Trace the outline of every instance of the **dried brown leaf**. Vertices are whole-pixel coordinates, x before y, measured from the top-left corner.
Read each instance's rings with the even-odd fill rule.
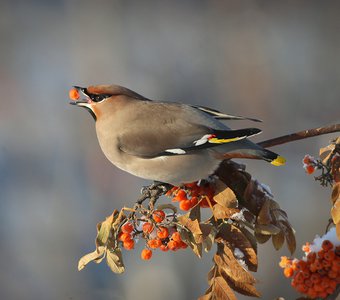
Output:
[[[260,233],[255,231],[254,234],[255,237],[258,243],[263,244],[267,242],[271,237],[271,235],[264,235]]]
[[[216,234],[217,234],[218,231],[214,225],[210,231],[209,235],[203,240],[203,249],[206,251],[204,252],[209,252],[211,249],[214,243]]]
[[[200,207],[201,206],[197,205],[193,207],[188,214],[187,214],[190,219],[193,220],[197,220],[199,223],[201,220],[201,216]]]
[[[280,228],[272,224],[256,224],[255,227],[255,231],[263,235],[274,235],[278,234],[281,230]]]
[[[334,151],[335,147],[334,143],[320,149],[319,154],[321,160],[324,165],[327,165],[328,161],[331,156],[333,151]]]
[[[334,224],[336,224],[340,223],[340,198],[338,198],[338,199],[333,205],[331,209],[331,214]]]
[[[202,244],[196,242],[195,237],[192,233],[192,232],[183,229],[181,230],[180,231],[181,239],[190,247],[197,257],[198,256],[200,259],[202,256]]]
[[[96,239],[96,243],[97,247],[101,246],[106,245],[108,239],[110,235],[111,229],[112,224],[114,220],[114,213],[112,214],[106,218],[106,220],[102,222],[97,224],[97,229],[98,231]]]
[[[288,221],[283,221],[283,220],[279,222],[281,228],[283,228],[283,233],[284,233],[288,249],[292,255],[295,252],[296,248],[296,241],[295,234],[293,229]]]
[[[215,276],[212,293],[214,294],[214,298],[213,299],[233,300],[237,300],[237,299],[233,291],[229,286],[227,282],[225,281],[223,277],[219,276],[217,276],[216,278]]]
[[[258,263],[256,249],[256,245],[254,249],[252,242],[250,242],[248,238],[241,229],[233,225],[223,224],[220,230],[216,236],[216,241],[224,244],[228,246],[234,252],[236,248],[243,253],[244,257],[242,258],[250,271],[256,271]]]
[[[96,250],[90,253],[85,255],[81,258],[80,259],[78,263],[78,269],[79,271],[83,269],[89,262],[94,261],[98,263],[105,257],[105,247],[103,246],[99,246]]]
[[[195,241],[198,243],[203,243],[205,239],[209,236],[210,233],[213,228],[213,224],[201,223],[199,224],[202,234],[196,234],[195,237]]]
[[[230,280],[237,282],[241,282],[253,284],[256,282],[255,278],[245,269],[241,266],[239,262],[235,257],[232,250],[227,246],[219,243],[218,246],[217,252],[214,256],[214,261],[218,267],[220,271],[224,271]]]
[[[339,240],[340,238],[340,223],[337,223],[336,226],[336,233]]]
[[[225,279],[228,284],[232,289],[233,290],[241,294],[252,297],[260,297],[261,295],[257,289],[255,287],[253,283],[248,283],[237,281],[233,281],[222,271],[221,276]]]
[[[281,219],[282,218],[286,220],[288,220],[288,216],[286,212],[283,209],[279,208],[274,208],[272,209],[271,210],[272,216],[273,216],[275,220]]]
[[[202,233],[198,219],[193,220],[190,218],[189,218],[187,214],[179,217],[178,218],[179,223],[185,227],[194,234],[198,235],[202,235]]]
[[[116,250],[108,250],[106,251],[106,255],[107,263],[110,268],[112,272],[117,273],[119,274],[124,272],[125,270],[125,268],[123,262],[121,251],[119,248],[114,249]]]
[[[115,230],[117,229],[124,220],[125,218],[126,220],[126,217],[124,213],[124,210],[121,210],[118,214],[118,211],[116,210],[113,212],[114,220],[112,224],[112,229]]]
[[[200,300],[214,300],[213,296],[211,291],[207,290],[204,295],[201,296],[197,299]]]
[[[215,264],[210,270],[207,275],[207,279],[210,286],[211,284],[211,280],[216,276],[217,268]]]
[[[213,214],[216,219],[224,219],[229,218],[236,213],[240,212],[240,210],[235,208],[228,208],[223,206],[219,204],[215,204],[213,207]]]
[[[218,180],[215,183],[215,194],[213,198],[218,204],[226,208],[236,208],[238,204],[238,202],[236,196],[232,190],[225,184],[222,181]]]
[[[281,249],[284,243],[285,237],[284,233],[282,232],[284,231],[281,231],[277,234],[272,236],[272,242],[275,249],[277,250]]]
[[[254,180],[250,180],[247,185],[243,193],[243,197],[246,201],[250,201],[254,194],[255,186],[256,188]]]
[[[210,235],[203,241],[202,246],[204,250],[204,251],[208,253],[211,249],[214,243],[214,240]]]
[[[340,182],[335,184],[334,183],[331,196],[332,204],[333,204],[340,199]]]
[[[259,224],[268,224],[272,223],[271,210],[271,202],[266,199],[263,204],[257,218],[257,221],[255,221]]]
[[[240,227],[242,228],[239,228],[242,232],[245,237],[247,238],[250,243],[252,248],[254,249],[255,253],[257,253],[257,241],[253,233],[248,230],[244,227]]]

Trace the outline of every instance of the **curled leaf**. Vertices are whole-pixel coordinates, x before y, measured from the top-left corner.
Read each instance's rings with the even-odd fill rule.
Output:
[[[101,246],[99,246],[96,250],[90,253],[85,255],[81,258],[80,259],[78,263],[78,269],[79,271],[83,269],[89,262],[93,261],[97,263],[101,262],[102,260],[105,256],[105,247]]]
[[[108,250],[106,251],[106,255],[107,263],[110,268],[112,272],[117,273],[119,274],[124,272],[125,270],[125,268],[123,262],[121,251],[119,248],[114,249],[116,250]]]

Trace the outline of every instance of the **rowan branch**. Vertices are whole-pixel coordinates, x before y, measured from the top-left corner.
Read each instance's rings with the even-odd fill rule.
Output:
[[[265,148],[267,148],[287,143],[298,140],[304,139],[321,135],[326,134],[337,132],[340,132],[340,124],[332,124],[334,125],[330,125],[322,127],[310,129],[305,130],[290,134],[271,139],[260,142],[257,144]]]

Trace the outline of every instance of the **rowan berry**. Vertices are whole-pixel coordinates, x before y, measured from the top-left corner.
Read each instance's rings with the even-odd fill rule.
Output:
[[[154,249],[159,248],[162,244],[161,240],[157,239],[149,239],[147,243],[150,248]]]
[[[121,231],[124,233],[131,233],[133,231],[134,227],[132,223],[128,222],[126,223],[121,227]]]
[[[179,204],[179,208],[182,210],[187,211],[191,209],[192,207],[191,200],[182,200]]]
[[[153,230],[154,225],[152,223],[146,222],[142,225],[142,229],[144,233],[151,233]]]
[[[169,235],[169,230],[165,227],[159,227],[157,231],[157,237],[161,239],[164,239],[168,237]]]
[[[303,163],[305,164],[309,164],[312,163],[313,159],[310,155],[305,155],[303,159]]]
[[[151,259],[152,255],[152,250],[148,249],[143,249],[141,253],[141,259],[146,260],[147,260]]]
[[[123,243],[123,245],[124,249],[129,250],[133,249],[134,247],[134,240],[130,239],[132,240],[125,240]]]
[[[308,175],[309,173],[309,175],[313,173],[314,173],[315,169],[316,168],[312,165],[307,165],[305,168],[305,169]]]
[[[292,277],[294,275],[294,271],[292,267],[286,267],[284,270],[284,276],[288,278]]]
[[[172,240],[178,242],[182,241],[180,234],[177,230],[176,232],[173,233],[171,237]]]
[[[322,244],[322,248],[325,252],[326,251],[333,249],[333,243],[328,240],[324,240]]]
[[[163,221],[165,217],[165,212],[161,210],[155,210],[152,216],[154,221],[157,223],[159,223]]]
[[[123,242],[127,241],[132,240],[132,235],[131,237],[130,233],[123,233],[119,235],[119,240]]]
[[[69,93],[69,97],[70,99],[75,101],[79,99],[80,97],[79,93],[77,89],[74,88],[70,90]]]
[[[330,250],[326,252],[325,251],[324,258],[325,260],[332,261],[335,259],[335,252],[331,250]]]
[[[182,249],[186,249],[188,246],[185,242],[181,241],[177,243],[179,243],[179,246],[178,247]]]
[[[316,254],[315,252],[311,252],[309,253],[308,253],[307,257],[307,261],[309,264],[314,262],[316,258]]]
[[[187,193],[184,191],[186,190],[180,189],[177,193],[173,200],[176,201],[180,201],[187,200]]]
[[[173,240],[172,240],[168,242],[167,246],[170,250],[175,251],[178,249],[178,242]]]
[[[163,245],[160,245],[159,249],[164,252],[167,252],[169,249],[167,245],[161,244]]]

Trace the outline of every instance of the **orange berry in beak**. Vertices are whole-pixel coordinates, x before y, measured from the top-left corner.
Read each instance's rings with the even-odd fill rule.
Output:
[[[75,101],[79,99],[80,97],[79,93],[77,89],[74,88],[70,90],[69,93],[69,97],[70,99]]]

